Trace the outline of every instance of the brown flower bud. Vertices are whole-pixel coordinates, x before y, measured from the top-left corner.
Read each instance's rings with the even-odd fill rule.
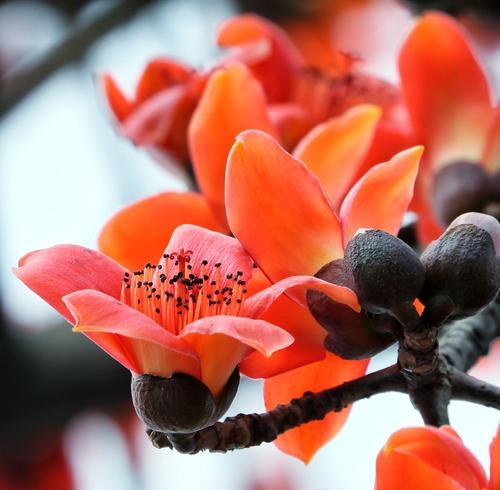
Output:
[[[236,393],[239,382],[239,373],[237,368],[232,374],[221,394],[215,399],[206,385],[199,380],[189,375],[182,373],[175,373],[169,378],[164,378],[152,375],[146,374],[133,378],[131,387],[133,403],[138,416],[146,425],[150,429],[161,432],[182,433],[194,432],[214,423],[229,407]]]
[[[500,279],[494,241],[490,233],[483,228],[472,224],[460,224],[451,226],[438,240],[433,241],[422,254],[421,260],[425,269],[425,284],[420,296],[427,309],[442,308],[445,303],[454,305],[449,312],[448,318],[457,318],[474,314],[493,300],[497,295],[500,285]],[[426,315],[434,316],[432,311]],[[463,221],[462,217],[458,222]]]
[[[432,200],[434,212],[444,226],[448,225],[453,219],[463,213],[470,211],[482,211],[491,202],[495,200],[495,187],[493,177],[486,172],[482,166],[477,163],[465,161],[459,161],[447,165],[442,168],[435,177],[434,181],[433,196]]]
[[[413,302],[419,293],[424,283],[424,271],[419,259],[413,250],[401,240],[390,234],[380,230],[367,229],[360,231],[348,242],[345,253],[345,263],[354,280],[354,289],[363,308],[373,314],[389,313],[406,325],[413,324],[418,321],[418,315],[413,307]]]
[[[328,333],[324,345],[327,350],[345,359],[361,359],[368,358],[383,350],[395,341],[394,337],[391,332],[399,326],[394,319],[386,315],[381,315],[376,317],[368,316],[363,312],[357,313],[347,306],[336,302],[320,291],[310,289],[307,294],[308,305],[312,314]],[[344,261],[340,259],[331,262],[322,267],[315,276],[329,282],[348,287],[353,289],[353,282],[349,272],[344,269]]]

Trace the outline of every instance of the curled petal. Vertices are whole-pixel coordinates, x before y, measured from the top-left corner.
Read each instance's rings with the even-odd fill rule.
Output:
[[[350,240],[359,228],[370,228],[382,230],[395,235],[398,231],[404,215],[412,198],[414,185],[418,170],[419,163],[424,147],[418,146],[400,153],[393,157],[390,161],[377,165],[371,169],[367,173],[350,191],[343,202],[340,213],[342,223],[344,244]]]
[[[327,282],[312,276],[291,276],[280,281],[257,293],[246,300],[243,311],[245,316],[249,316],[255,318],[261,317],[277,298],[289,290],[300,290],[303,292],[308,289],[312,289],[323,292],[336,302],[347,305],[354,311],[359,312],[360,308],[356,295],[352,290],[347,287],[341,286]],[[297,297],[304,300],[299,302],[302,306],[307,307],[304,294]]]
[[[99,248],[102,252],[125,266],[130,270],[140,270],[147,262],[156,263],[168,243],[175,228],[183,223],[189,223],[224,232],[225,228],[218,221],[203,196],[195,193],[181,193],[165,192],[138,201],[125,207],[113,216],[104,226],[99,236],[98,242]]]
[[[220,316],[206,317],[187,325],[180,336],[192,345],[200,358],[202,375],[202,380],[210,389],[215,396],[222,390],[234,369],[251,351],[255,350],[267,357],[275,352],[288,346],[293,342],[293,337],[282,329],[263,320],[257,320],[234,316],[218,315]]]
[[[325,333],[306,308],[300,306],[285,295],[280,295],[272,303],[263,314],[261,318],[284,329],[293,336],[295,342],[289,346],[276,352],[268,358],[259,352],[255,351],[245,358],[240,365],[240,371],[247,376],[254,378],[267,378],[325,358],[325,351],[323,344]],[[270,282],[259,269],[255,269],[251,280],[248,284],[249,300],[258,295],[258,292],[262,291],[271,286]]]
[[[317,178],[300,162],[284,151],[274,139],[261,131],[246,131],[239,136],[230,153],[226,178],[226,202],[229,224],[232,231],[267,276],[274,281],[293,275],[313,274],[324,264],[343,255],[340,224]]]
[[[304,162],[309,169],[318,177],[336,210],[338,208],[359,168],[363,162],[367,152],[370,147],[377,123],[382,112],[378,107],[371,105],[360,105],[350,109],[341,116],[332,119],[313,128],[301,141],[293,153],[294,157]]]
[[[237,240],[226,235],[197,226],[191,225],[181,225],[174,232],[168,245],[165,250],[165,254],[179,253],[182,250],[192,252],[191,259],[192,273],[196,275],[204,274],[199,272],[203,261],[207,261],[207,269],[212,270],[215,268],[220,271],[221,280],[220,285],[224,288],[225,280],[230,281],[226,276],[229,274],[235,274],[239,271],[243,280],[247,281],[251,278],[253,266],[253,261]]]
[[[236,137],[240,132],[249,129],[261,129],[274,135],[274,128],[268,116],[265,96],[260,85],[245,66],[239,63],[232,63],[214,73],[209,80],[202,97],[190,123],[188,133],[189,145],[197,180],[204,195],[213,208],[220,221],[224,223],[226,219],[224,205],[224,182],[227,156]]]
[[[433,487],[439,486],[442,482],[443,488],[457,488],[450,484],[450,480],[466,490],[480,490],[488,487],[485,474],[480,464],[474,456],[463,444],[459,437],[453,432],[428,426],[424,427],[402,429],[391,436],[377,459],[377,488],[384,489],[393,489],[399,488],[413,476],[422,471],[426,472],[426,465],[436,471],[429,474],[436,477],[433,483]],[[401,466],[402,456],[406,456],[406,461]],[[417,486],[411,488],[422,488]]]
[[[104,255],[98,252],[76,245],[57,245],[49,248],[28,253],[19,260],[18,267],[13,269],[14,274],[31,289],[55,309],[72,324],[73,317],[66,307],[61,298],[66,295],[82,289],[92,289],[99,291],[115,298],[119,298],[123,279],[126,269]]]
[[[263,18],[253,14],[244,14],[230,19],[222,24],[217,35],[217,41],[220,46],[239,48],[238,58],[248,64],[263,86],[270,102],[278,102],[288,100],[294,83],[294,76],[303,64],[303,60],[293,44],[279,27]]]
[[[86,333],[93,341],[126,367],[137,374],[152,374],[169,378],[174,372],[183,372],[195,376],[199,376],[199,363],[195,352],[186,342],[167,331],[148,317],[112,297],[100,292],[91,290],[81,290],[65,296],[63,300],[66,305],[73,315],[75,322],[74,331]],[[110,333],[116,339],[116,348],[110,349],[107,340]]]
[[[490,91],[485,75],[458,22],[445,14],[433,12],[425,15],[419,20],[403,45],[399,58],[399,64],[403,91],[418,138],[425,144],[429,152],[427,155],[434,165],[440,166],[456,159],[479,160],[485,144],[487,131],[492,116]]]
[[[301,396],[306,391],[316,392],[339,385],[347,381],[363,375],[366,371],[368,361],[350,361],[344,360],[332,354],[327,354],[324,360],[301,367],[264,381],[264,391],[265,403],[268,410],[275,408],[279,403],[288,403],[292,398]],[[347,419],[350,410],[349,406],[340,412],[327,414],[323,420],[310,422],[287,432],[279,436],[275,443],[280,450],[301,460],[305,463],[309,463],[317,451],[337,434]]]

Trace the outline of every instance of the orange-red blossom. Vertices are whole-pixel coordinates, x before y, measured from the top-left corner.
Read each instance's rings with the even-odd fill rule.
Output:
[[[376,490],[487,490],[500,490],[500,428],[490,445],[490,473],[489,482],[481,465],[474,455],[464,445],[457,433],[450,426],[444,426],[439,429],[428,426],[402,429],[392,435],[378,455],[377,462]]]
[[[356,307],[355,295],[347,289],[309,277],[290,277],[267,288],[255,288],[253,284],[253,261],[234,238],[191,225],[184,225],[176,229],[164,252],[155,264],[147,264],[139,271],[131,272],[100,253],[75,245],[60,245],[32,252],[21,258],[14,272],[19,278],[74,325],[74,331],[82,332],[135,375],[147,373],[168,378],[175,373],[186,373],[203,381],[215,397],[221,392],[233,370],[243,359],[257,349],[265,357],[291,344],[294,338],[286,331],[261,318],[274,301],[289,288],[318,288],[337,300]]]

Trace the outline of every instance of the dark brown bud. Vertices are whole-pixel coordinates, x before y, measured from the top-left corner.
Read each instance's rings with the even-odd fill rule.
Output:
[[[494,177],[486,172],[482,166],[475,162],[459,161],[445,166],[435,175],[432,201],[434,213],[445,227],[456,217],[470,211],[482,211],[496,201],[496,195]]]
[[[368,358],[383,350],[395,341],[392,331],[398,328],[397,322],[387,315],[382,315],[375,318],[364,313],[357,313],[347,306],[336,302],[320,291],[309,290],[307,294],[309,309],[314,317],[328,333],[325,343],[325,349],[345,359],[361,359]],[[326,281],[353,289],[352,276],[344,269],[344,260],[335,260],[322,267],[315,276]]]
[[[138,416],[146,425],[150,429],[161,432],[182,433],[194,432],[212,424],[226,412],[235,396],[239,382],[239,374],[237,368],[232,374],[222,393],[215,399],[206,385],[199,380],[189,375],[182,373],[175,373],[169,378],[165,378],[146,374],[133,378],[131,387],[133,403]]]
[[[489,232],[484,229],[473,224],[461,224],[451,227],[437,240],[433,241],[422,254],[421,260],[424,266],[426,275],[425,284],[420,296],[427,309],[439,308],[443,309],[445,304],[454,304],[453,308],[446,306],[450,310],[448,318],[457,318],[474,314],[493,300],[497,294],[500,286],[500,280],[494,242]],[[427,315],[440,317],[430,311]]]
[[[354,289],[363,308],[373,314],[390,313],[405,325],[413,324],[418,321],[418,315],[413,307],[413,303],[424,283],[424,271],[419,259],[413,250],[401,240],[391,234],[378,230],[367,229],[359,231],[347,244],[345,255],[345,263],[354,280]]]

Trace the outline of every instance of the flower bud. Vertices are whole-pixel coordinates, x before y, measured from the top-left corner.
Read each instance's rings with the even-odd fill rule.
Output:
[[[387,315],[381,315],[376,318],[368,315],[363,312],[357,313],[347,306],[336,302],[320,291],[310,289],[307,294],[308,305],[311,312],[314,317],[328,333],[324,345],[327,350],[345,359],[361,359],[368,358],[383,350],[395,341],[392,332],[399,327],[395,320]],[[326,281],[353,289],[352,279],[344,267],[344,261],[340,259],[331,262],[322,267],[315,276]]]
[[[455,224],[446,231],[439,239],[432,242],[423,253],[421,258],[425,271],[425,284],[420,296],[427,309],[442,305],[447,301],[453,305],[449,313],[449,318],[457,318],[474,314],[493,300],[497,294],[500,286],[500,279],[494,241],[491,234],[482,227],[487,227],[487,223],[481,227],[471,224]],[[462,222],[467,218],[461,217],[457,222]]]
[[[413,302],[419,293],[424,283],[424,271],[419,259],[413,250],[401,240],[390,234],[380,230],[367,229],[360,231],[348,242],[345,253],[345,263],[354,280],[354,289],[363,308],[372,314],[389,313],[397,318],[402,324],[409,325],[418,322],[418,315],[413,306]]]
[[[470,211],[481,211],[487,206],[490,201],[494,200],[495,187],[493,178],[485,171],[481,165],[473,162],[459,161],[445,166],[439,171],[434,180],[433,198],[432,200],[434,212],[444,226],[448,225],[453,219],[463,213]]]
[[[166,378],[145,374],[133,378],[131,387],[133,403],[138,416],[146,425],[150,429],[161,432],[180,433],[190,433],[201,429],[215,422],[229,407],[236,393],[239,382],[239,373],[237,368],[232,374],[221,394],[215,399],[206,385],[199,380],[189,375],[182,373],[175,373],[170,378]]]

